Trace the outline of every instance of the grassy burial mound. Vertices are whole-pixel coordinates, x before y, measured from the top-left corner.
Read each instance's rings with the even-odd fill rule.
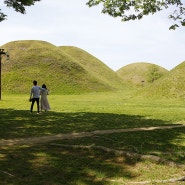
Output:
[[[39,85],[45,83],[48,87],[52,94],[75,94],[87,92],[104,91],[110,91],[119,89],[122,85],[114,71],[111,70],[100,61],[96,59],[91,55],[85,52],[79,57],[70,56],[70,49],[67,51],[62,48],[64,47],[58,47],[50,43],[42,41],[30,40],[24,41],[18,41],[10,42],[2,46],[5,50],[9,51],[10,58],[7,62],[3,56],[2,67],[2,91],[6,93],[28,93],[32,85],[32,81],[36,79]],[[87,67],[89,63],[93,63],[92,67]],[[101,75],[98,71],[104,71],[104,74]],[[82,52],[79,48],[77,51]]]
[[[143,92],[146,96],[164,97],[169,98],[185,98],[185,61],[184,61],[173,69],[167,74],[158,80],[151,86],[146,87]]]
[[[90,75],[94,76],[100,81],[104,84],[106,84],[117,89],[117,88],[122,89],[123,87],[123,83],[120,77],[103,63],[98,59],[87,52],[79,48],[71,46],[61,46],[60,49],[70,56],[74,60],[84,68]],[[124,87],[125,89],[125,86]]]
[[[128,65],[121,68],[117,71],[116,72],[123,80],[124,81],[135,86],[145,86],[152,83],[168,73],[168,70],[165,69],[157,65],[149,63],[141,62],[137,62],[139,63],[133,63]]]

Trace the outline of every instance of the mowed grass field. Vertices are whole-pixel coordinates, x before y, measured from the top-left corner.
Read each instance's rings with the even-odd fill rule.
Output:
[[[172,182],[170,179],[176,179],[185,176],[184,170],[185,154],[185,127],[161,130],[140,131],[117,133],[112,133],[101,135],[95,134],[90,137],[63,139],[40,144],[29,144],[7,146],[2,144],[4,140],[12,140],[31,137],[48,136],[60,134],[83,132],[89,132],[99,130],[103,130],[165,126],[181,124],[185,124],[185,101],[182,99],[149,99],[138,97],[134,97],[126,92],[119,92],[115,93],[95,93],[79,95],[48,95],[51,108],[49,112],[36,115],[36,104],[33,115],[29,113],[30,104],[29,100],[29,95],[3,95],[0,104],[0,184],[15,185],[114,185],[138,183],[145,182],[149,184],[183,184],[183,181]],[[144,158],[141,156],[149,156]]]

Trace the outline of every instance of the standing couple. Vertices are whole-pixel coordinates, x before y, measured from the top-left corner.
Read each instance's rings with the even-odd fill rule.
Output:
[[[40,108],[39,105],[41,102],[41,111],[43,111],[44,109],[45,112],[49,110],[50,110],[50,106],[48,101],[47,96],[49,93],[47,89],[45,84],[42,85],[42,89],[41,87],[37,85],[37,81],[35,80],[34,79],[33,84],[34,86],[31,88],[30,99],[29,99],[31,103],[30,112],[31,113],[32,113],[34,104],[36,101],[37,105],[37,114],[41,113],[40,112]],[[41,100],[40,98],[41,95]]]

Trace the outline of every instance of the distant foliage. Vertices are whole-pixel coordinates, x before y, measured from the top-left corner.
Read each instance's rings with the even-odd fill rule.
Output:
[[[160,78],[160,77],[164,75],[161,73],[161,71],[158,66],[154,65],[152,65],[149,70],[148,77],[148,82],[152,83],[156,80]]]

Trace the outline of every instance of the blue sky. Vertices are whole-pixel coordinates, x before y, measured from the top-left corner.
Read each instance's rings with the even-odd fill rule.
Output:
[[[150,16],[147,17],[140,21],[123,22],[118,18],[113,18],[107,15],[101,14],[101,6],[90,8],[85,4],[88,0],[42,0],[42,1],[27,9],[27,13],[24,15],[15,12],[11,9],[4,6],[3,2],[0,2],[1,9],[8,15],[7,20],[0,23],[0,34],[1,32],[0,46],[9,42],[17,40],[43,40],[51,43],[57,46],[76,46],[90,53],[99,59],[108,66],[115,71],[129,64],[137,62],[147,62],[159,65],[169,70],[172,69],[185,60],[185,26],[172,32],[168,29],[173,22],[168,19],[166,12]]]

